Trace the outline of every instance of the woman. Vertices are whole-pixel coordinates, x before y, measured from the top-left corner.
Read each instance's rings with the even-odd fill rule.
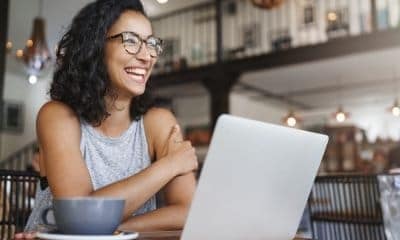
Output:
[[[194,149],[189,142],[183,140],[175,118],[169,111],[158,108],[151,108],[148,90],[146,86],[153,67],[162,49],[162,41],[153,35],[151,25],[139,0],[98,0],[83,8],[74,19],[69,29],[60,41],[57,53],[57,65],[50,91],[51,101],[42,106],[37,118],[37,132],[42,156],[40,164],[42,190],[38,191],[35,206],[26,226],[26,231],[34,231],[42,224],[40,215],[44,209],[51,205],[51,199],[76,196],[96,196],[119,197],[126,199],[123,222],[119,229],[139,231],[179,229],[183,226],[195,187],[195,178],[193,172],[197,167],[197,160]],[[155,209],[155,194],[163,188],[166,207]],[[29,234],[16,234],[17,238],[31,237]]]

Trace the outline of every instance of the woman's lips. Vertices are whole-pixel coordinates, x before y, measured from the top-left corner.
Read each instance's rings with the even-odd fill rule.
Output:
[[[127,67],[123,69],[125,70],[125,71],[130,78],[135,81],[142,84],[145,83],[145,77],[147,73],[147,70],[143,68]]]

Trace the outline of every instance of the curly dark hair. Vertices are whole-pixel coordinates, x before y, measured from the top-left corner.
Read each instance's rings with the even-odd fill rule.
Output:
[[[139,12],[147,17],[140,0],[98,0],[84,7],[73,19],[69,28],[63,36],[58,45],[58,49],[56,53],[56,68],[50,90],[51,99],[60,101],[71,107],[79,117],[88,122],[95,125],[100,125],[105,118],[110,115],[106,110],[105,96],[109,95],[116,99],[117,97],[112,92],[109,78],[104,61],[104,47],[108,30],[116,21],[123,12],[127,10],[133,10]],[[153,99],[150,92],[151,86],[148,84],[144,93],[132,99],[130,106],[130,113],[131,119],[137,119],[153,106]]]

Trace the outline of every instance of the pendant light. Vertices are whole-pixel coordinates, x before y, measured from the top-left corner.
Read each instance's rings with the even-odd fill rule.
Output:
[[[286,125],[290,127],[295,127],[299,124],[300,120],[295,114],[293,110],[291,108],[288,112],[288,113],[282,120],[282,122]]]
[[[393,86],[395,99],[393,105],[388,109],[391,113],[393,116],[398,117],[400,116],[400,107],[398,95],[398,81],[396,72],[395,67],[393,71],[394,73],[393,82],[394,88]]]
[[[35,84],[38,76],[42,75],[45,70],[50,66],[51,61],[51,57],[50,52],[48,48],[46,39],[45,34],[45,20],[41,17],[41,13],[43,5],[43,0],[39,0],[40,5],[39,10],[40,11],[39,16],[34,19],[33,23],[33,27],[30,39],[26,40],[26,46],[21,57],[21,61],[22,60],[26,68],[26,70],[29,76],[29,81],[31,84]],[[32,79],[36,79],[34,82]]]
[[[349,118],[349,113],[344,111],[342,104],[339,104],[337,109],[332,115],[332,116],[335,120],[335,121],[339,123],[343,123],[345,121]],[[343,87],[341,83],[341,79],[339,78],[337,82],[338,90],[337,95],[337,99],[343,99],[342,94],[342,89]]]
[[[286,103],[288,107],[288,111],[287,115],[282,118],[282,123],[289,127],[297,127],[301,121],[299,117],[296,115],[294,110],[293,107],[291,99],[291,92],[292,94],[290,83],[288,86],[287,92],[284,96],[283,94],[283,99]]]
[[[334,118],[335,118],[337,122],[341,123],[345,121],[345,120],[349,118],[349,113],[345,112],[343,109],[342,105],[339,105],[338,109],[337,110],[334,114]]]
[[[7,54],[11,53],[13,47],[13,43],[11,41],[7,41],[6,44],[6,52]]]
[[[393,116],[398,117],[400,116],[400,105],[398,99],[396,98],[392,107],[389,109]]]

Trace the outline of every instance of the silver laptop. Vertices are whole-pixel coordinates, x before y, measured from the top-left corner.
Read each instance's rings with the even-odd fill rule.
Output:
[[[222,115],[218,120],[197,188],[182,235],[182,240],[241,240],[246,239],[255,240],[259,239],[268,240],[290,240],[294,238],[298,226],[309,194],[328,140],[327,136],[228,115]]]

